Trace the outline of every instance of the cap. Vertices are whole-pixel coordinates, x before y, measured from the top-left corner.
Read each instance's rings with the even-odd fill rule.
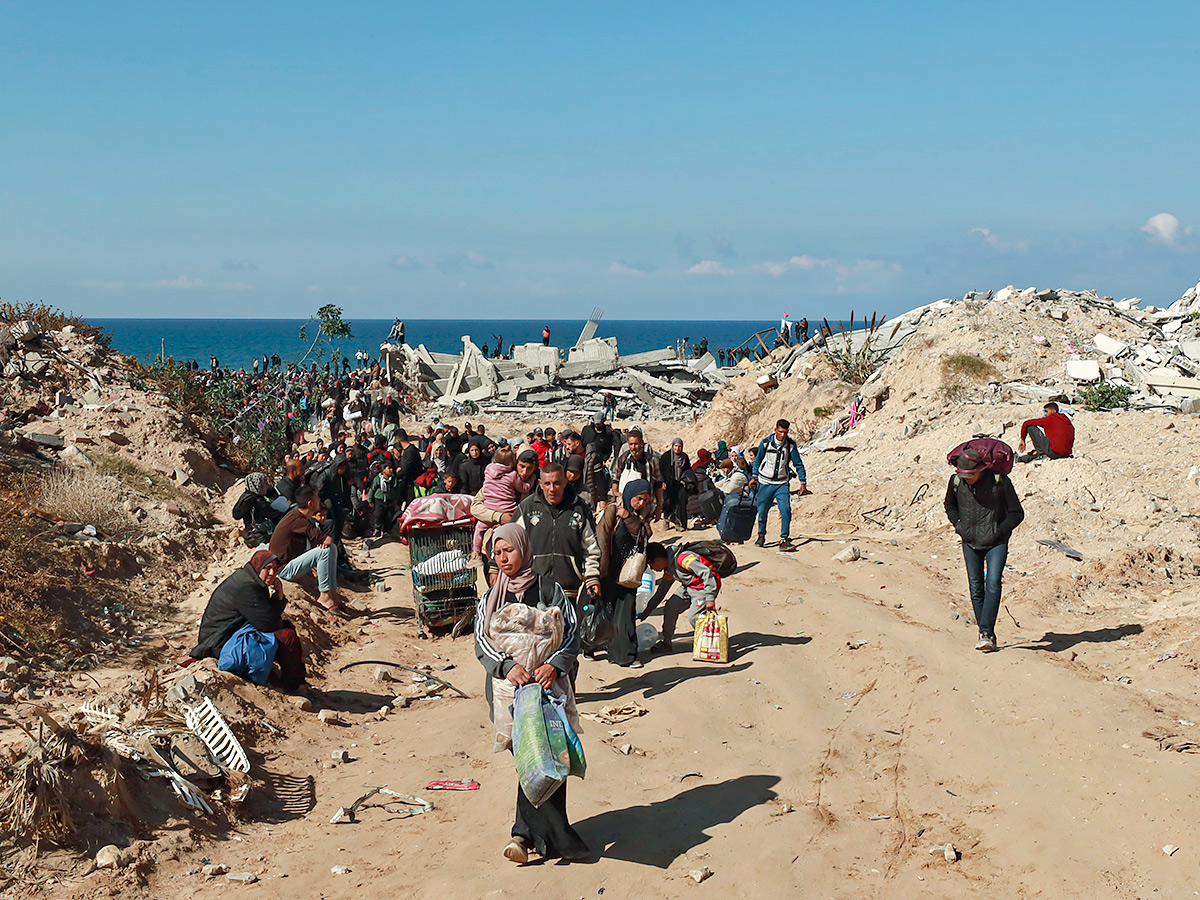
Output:
[[[602,424],[604,421],[604,413],[601,411],[593,414],[592,421],[595,424]]]
[[[955,459],[956,470],[958,474],[971,474],[984,467],[985,462],[981,453],[977,450],[973,448],[967,448]]]

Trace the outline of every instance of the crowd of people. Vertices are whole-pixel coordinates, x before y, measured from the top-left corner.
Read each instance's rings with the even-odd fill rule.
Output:
[[[719,443],[689,453],[681,437],[657,451],[638,426],[615,427],[603,408],[581,427],[536,426],[522,435],[492,435],[480,423],[457,426],[434,418],[424,426],[400,427],[401,409],[377,368],[347,373],[270,370],[258,379],[279,377],[298,394],[295,444],[282,460],[282,476],[251,472],[232,511],[244,524],[250,559],[215,589],[189,660],[219,656],[222,667],[264,684],[270,676],[285,690],[313,693],[294,626],[286,618],[281,582],[315,578],[316,603],[334,615],[352,615],[338,589],[340,580],[363,580],[344,552],[348,538],[388,535],[408,506],[431,494],[467,495],[474,525],[473,560],[482,562],[487,586],[475,613],[475,651],[486,673],[489,706],[494,695],[536,682],[552,694],[572,693],[582,660],[603,658],[617,667],[641,668],[643,648],[652,654],[673,653],[678,617],[686,612],[693,627],[702,611],[715,610],[722,582],[712,542],[686,542],[686,531],[718,523],[722,537],[741,542],[751,535],[728,535],[722,515],[732,503],[747,504],[762,548],[772,506],[780,512],[780,551],[796,549],[790,540],[791,496],[807,494],[807,474],[789,422],[783,419],[751,449]],[[945,511],[961,539],[971,598],[979,630],[978,650],[996,650],[995,627],[1009,537],[1025,516],[1012,483],[991,454],[999,442],[963,444],[946,490]],[[524,863],[531,852],[577,860],[591,854],[568,821],[565,784],[546,802],[533,807],[520,789],[506,858]],[[1023,423],[1021,435],[1035,446],[1021,461],[1070,456],[1075,433],[1069,419],[1050,402],[1043,417]],[[518,658],[508,649],[513,621],[531,621],[552,611],[558,628],[536,658]],[[638,624],[663,605],[662,629],[652,647],[639,646]],[[333,415],[343,402],[359,415]]]

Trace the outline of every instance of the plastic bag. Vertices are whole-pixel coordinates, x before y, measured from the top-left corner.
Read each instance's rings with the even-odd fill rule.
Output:
[[[584,778],[586,774],[586,760],[581,741],[577,733],[570,723],[567,711],[565,698],[552,697],[551,702],[564,727],[569,756],[569,775]]]
[[[728,617],[712,612],[702,612],[696,619],[694,627],[693,652],[693,660],[710,662],[725,663],[729,661]]]
[[[598,597],[588,599],[582,609],[578,625],[581,645],[584,649],[591,650],[603,647],[612,640],[616,632],[614,620],[615,610],[613,605]]]
[[[274,633],[260,632],[251,625],[246,624],[232,635],[222,647],[219,655],[218,668],[258,685],[266,684],[271,671],[278,647],[278,641]]]
[[[549,698],[538,683],[531,683],[516,689],[513,710],[513,753],[521,789],[534,808],[539,807],[561,787],[570,773],[570,753],[566,737],[564,721],[558,714]]]

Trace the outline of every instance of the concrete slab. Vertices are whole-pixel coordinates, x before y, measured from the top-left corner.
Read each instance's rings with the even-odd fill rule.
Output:
[[[1068,359],[1066,363],[1066,375],[1076,381],[1092,382],[1100,380],[1100,371],[1098,362],[1094,360],[1082,359]]]

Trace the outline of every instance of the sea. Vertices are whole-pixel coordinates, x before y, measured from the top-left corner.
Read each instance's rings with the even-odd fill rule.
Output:
[[[278,352],[284,363],[302,358],[309,345],[298,336],[305,319],[238,319],[122,318],[118,319],[88,319],[89,323],[106,329],[115,350],[150,363],[161,353],[180,362],[194,359],[207,368],[211,353],[223,367],[249,367],[253,359]],[[423,343],[431,352],[462,353],[462,337],[468,334],[477,345],[495,347],[498,338],[504,345],[541,342],[543,326],[551,328],[551,346],[572,347],[586,324],[584,320],[499,320],[428,319],[405,321],[405,340],[411,347]],[[779,321],[714,320],[600,320],[596,337],[616,337],[621,354],[625,355],[676,346],[681,339],[696,344],[707,336],[709,350],[736,348],[761,330],[777,328]],[[353,338],[335,341],[331,346],[352,357],[361,348],[374,358],[392,326],[391,319],[350,319]],[[771,344],[774,335],[766,336]]]

